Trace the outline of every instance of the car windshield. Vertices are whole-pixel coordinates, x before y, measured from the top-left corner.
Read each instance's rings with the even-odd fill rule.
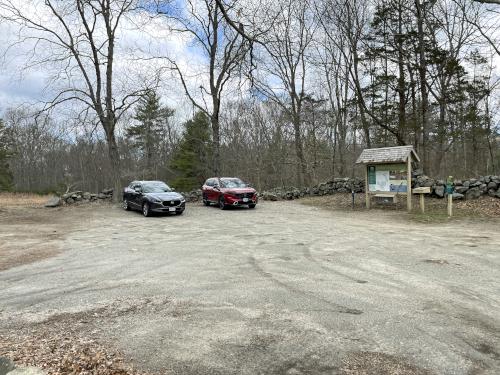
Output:
[[[243,188],[247,187],[247,183],[246,185],[242,180],[235,178],[233,179],[221,179],[221,184],[223,188]]]
[[[169,186],[162,182],[149,182],[143,184],[143,192],[146,193],[156,193],[171,192],[172,190]]]

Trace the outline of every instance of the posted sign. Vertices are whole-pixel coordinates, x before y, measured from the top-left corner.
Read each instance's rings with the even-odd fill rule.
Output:
[[[407,168],[406,164],[383,164],[379,165],[368,165],[368,174],[369,192],[407,192]]]

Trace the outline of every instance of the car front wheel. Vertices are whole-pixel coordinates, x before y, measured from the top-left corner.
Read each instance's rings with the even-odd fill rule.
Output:
[[[219,199],[219,208],[223,210],[226,208],[226,205],[224,201],[224,197],[222,195]]]
[[[130,206],[129,205],[128,200],[124,199],[122,205],[123,209],[128,211],[130,210]]]
[[[148,204],[147,202],[143,204],[143,208],[142,211],[144,216],[147,217],[151,216],[151,210],[150,212],[149,202]]]
[[[256,206],[256,204],[250,204],[247,206],[251,209],[255,208]]]

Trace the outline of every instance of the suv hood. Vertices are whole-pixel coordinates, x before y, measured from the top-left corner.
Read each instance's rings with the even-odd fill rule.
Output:
[[[221,191],[225,193],[228,193],[233,192],[237,194],[244,193],[256,193],[256,190],[252,188],[222,188]]]
[[[183,200],[184,198],[182,195],[176,192],[165,192],[163,193],[150,193],[144,194],[148,197],[155,198],[163,201],[170,200]]]

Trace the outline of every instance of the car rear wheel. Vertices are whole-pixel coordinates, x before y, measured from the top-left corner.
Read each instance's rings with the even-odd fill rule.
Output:
[[[226,205],[224,201],[224,197],[222,195],[219,199],[219,208],[223,210],[226,208]]]
[[[210,202],[208,200],[204,199],[203,200],[203,204],[206,206],[210,206]]]
[[[256,204],[250,204],[247,206],[251,209],[255,208],[256,206]]]
[[[142,211],[144,216],[147,217],[151,216],[151,210],[150,212],[149,202],[148,204],[147,202],[143,204]]]
[[[129,211],[130,209],[130,207],[128,201],[125,199],[124,198],[122,205],[123,209]]]

